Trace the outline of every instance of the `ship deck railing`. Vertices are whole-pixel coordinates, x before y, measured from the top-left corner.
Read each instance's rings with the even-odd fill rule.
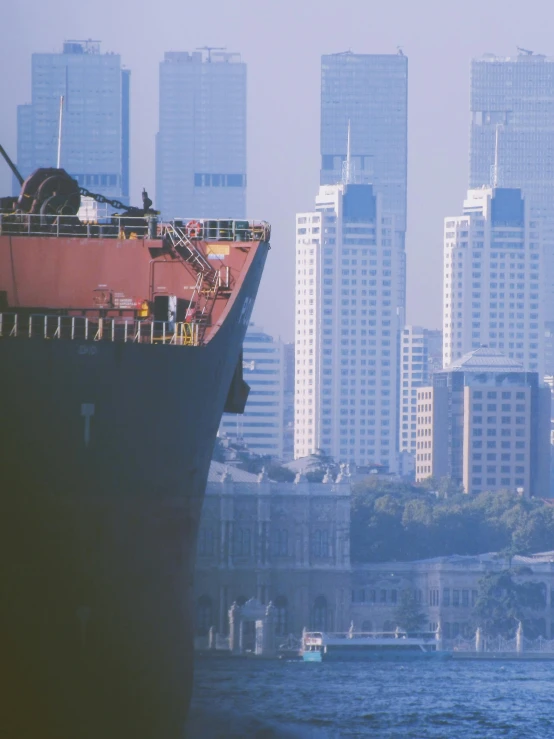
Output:
[[[203,326],[200,322],[178,322],[116,318],[50,315],[44,314],[21,314],[10,312],[0,314],[0,338],[23,338],[53,340],[72,340],[90,342],[106,342],[174,345],[179,346],[200,346]]]
[[[191,240],[222,242],[242,242],[269,241],[271,229],[267,222],[230,219],[175,219],[164,223],[155,215],[148,215],[116,214],[109,217],[90,221],[81,220],[76,216],[0,212],[0,235],[91,238],[134,239],[149,239],[160,240],[164,238],[168,229],[180,228]]]

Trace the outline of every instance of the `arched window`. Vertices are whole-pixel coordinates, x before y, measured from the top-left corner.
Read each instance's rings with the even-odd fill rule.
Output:
[[[372,632],[372,622],[368,620],[364,620],[362,624],[362,632]]]
[[[313,630],[318,631],[327,631],[328,615],[327,600],[322,594],[315,599],[313,607]]]
[[[198,598],[196,613],[196,631],[198,636],[206,636],[212,624],[212,599],[207,595],[203,595]]]
[[[452,630],[451,635],[452,633],[452,638],[455,638],[459,636],[460,632],[460,626],[458,622],[454,622],[453,624],[452,622]]]
[[[276,610],[275,613],[275,633],[279,636],[285,636],[288,632],[288,601],[286,597],[282,595],[276,597],[274,604]]]
[[[391,621],[385,621],[383,625],[383,631],[386,632],[391,632],[395,631],[396,627],[394,623]]]

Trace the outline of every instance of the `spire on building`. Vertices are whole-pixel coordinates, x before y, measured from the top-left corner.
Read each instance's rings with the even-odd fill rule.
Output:
[[[499,161],[499,153],[500,131],[503,127],[500,123],[496,125],[495,134],[495,142],[494,163],[491,169],[491,185],[494,189],[500,186],[501,172]]]
[[[342,180],[344,185],[351,184],[352,180],[352,171],[351,148],[351,123],[349,118],[348,122],[347,135],[347,149],[346,158],[343,164]]]

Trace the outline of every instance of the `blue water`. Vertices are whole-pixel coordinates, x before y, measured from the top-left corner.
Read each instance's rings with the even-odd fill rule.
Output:
[[[499,737],[511,739],[554,739],[554,662],[460,662],[456,661],[415,663],[314,663],[219,659],[197,661],[194,692],[186,739],[275,739],[279,738],[326,739],[361,737],[376,739],[495,739]]]

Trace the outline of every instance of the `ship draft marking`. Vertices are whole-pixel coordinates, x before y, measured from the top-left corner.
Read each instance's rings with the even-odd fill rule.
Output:
[[[84,439],[85,447],[88,447],[90,440],[90,421],[92,416],[94,416],[95,408],[94,404],[90,403],[83,403],[81,406],[81,416],[84,417]]]

